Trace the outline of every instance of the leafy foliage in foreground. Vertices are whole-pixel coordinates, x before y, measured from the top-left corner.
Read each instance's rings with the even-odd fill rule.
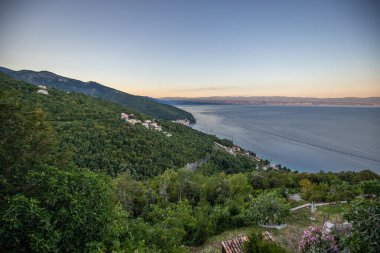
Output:
[[[380,252],[380,202],[378,197],[377,199],[369,200],[363,199],[354,201],[350,206],[344,217],[353,222],[353,230],[350,236],[346,240],[346,242],[349,246],[352,252]]]
[[[3,199],[1,207],[0,234],[2,234],[0,244],[3,250],[10,251],[22,249],[35,252],[77,252],[103,250],[109,245],[113,245],[113,241],[119,237],[116,224],[121,217],[118,211],[116,199],[110,183],[110,179],[86,170],[71,169],[67,170],[60,170],[54,167],[44,166],[38,166],[32,170],[28,171],[23,186],[19,190],[18,194]]]

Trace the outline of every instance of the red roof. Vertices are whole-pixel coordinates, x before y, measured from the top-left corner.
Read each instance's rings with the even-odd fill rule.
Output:
[[[223,241],[222,244],[222,253],[243,253],[243,246],[244,242],[248,240],[248,237],[246,236],[242,236],[244,237],[239,237],[231,240]]]

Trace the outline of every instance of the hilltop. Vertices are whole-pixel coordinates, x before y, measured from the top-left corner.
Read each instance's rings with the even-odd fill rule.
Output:
[[[132,95],[103,85],[96,82],[85,82],[61,76],[51,72],[45,71],[39,71],[25,70],[15,71],[0,66],[0,72],[19,80],[21,80],[34,85],[43,85],[65,91],[79,93],[103,99],[112,102],[127,106],[132,109],[136,110],[145,114],[162,119],[170,120],[185,119],[189,120],[191,123],[195,123],[194,117],[189,113],[173,106],[161,103],[157,100],[148,97]]]

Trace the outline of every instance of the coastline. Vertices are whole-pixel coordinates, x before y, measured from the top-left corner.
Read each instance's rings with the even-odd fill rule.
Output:
[[[258,157],[269,160],[272,165],[276,164],[280,164],[294,170],[314,173],[322,170],[334,172],[345,171],[359,171],[365,169],[369,169],[380,175],[380,160],[376,159],[376,155],[368,156],[356,152],[352,152],[348,149],[344,150],[330,146],[292,138],[293,136],[281,135],[260,129],[247,128],[238,124],[229,122],[225,123],[223,119],[216,115],[215,110],[210,110],[221,106],[222,111],[237,108],[240,106],[263,108],[285,109],[294,107],[301,108],[306,106],[275,106],[261,105],[263,106],[248,105],[211,105],[176,105],[177,107],[190,113],[196,118],[196,124],[191,125],[192,128],[203,132],[207,134],[212,134],[224,139],[229,139],[246,150],[256,153]],[[317,160],[317,166],[309,165],[316,161],[309,161],[302,163],[306,166],[293,166],[299,164],[299,159],[307,161],[307,157],[303,157],[303,148],[310,150],[308,155],[315,156],[311,158]],[[281,141],[280,145],[271,143],[268,146],[281,146],[279,152],[273,156],[266,155],[268,150],[273,154],[272,149],[263,147],[267,145],[268,137],[270,142]],[[361,108],[365,109],[366,107],[338,106],[324,106],[320,108],[352,108],[354,109]],[[252,131],[256,131],[261,139],[249,139],[245,134],[251,134]],[[343,168],[338,167],[351,162],[345,160],[354,160],[358,166],[351,165],[351,167]],[[344,160],[340,166],[339,163],[336,159]],[[373,168],[364,164],[375,164]],[[324,161],[324,157],[333,162]],[[317,108],[321,106],[307,106],[309,107]],[[208,124],[204,125],[205,119]],[[321,136],[322,140],[327,137]],[[369,109],[378,107],[368,107]],[[292,159],[297,160],[292,163]],[[204,108],[203,112],[200,108]]]

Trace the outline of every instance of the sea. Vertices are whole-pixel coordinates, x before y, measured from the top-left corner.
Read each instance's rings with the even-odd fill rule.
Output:
[[[335,172],[344,171],[357,171],[368,169],[380,174],[380,107],[345,107],[323,106],[296,106],[244,105],[182,105],[178,107],[193,114],[197,122],[192,128],[223,138],[230,139],[236,144],[255,153],[260,157],[268,160],[274,164],[280,164],[294,170],[308,172],[331,171]]]

